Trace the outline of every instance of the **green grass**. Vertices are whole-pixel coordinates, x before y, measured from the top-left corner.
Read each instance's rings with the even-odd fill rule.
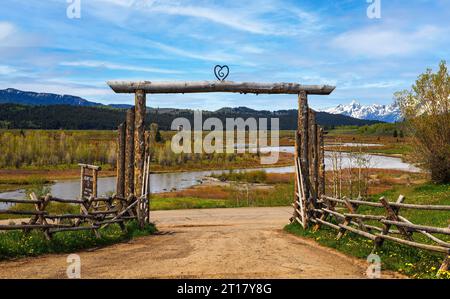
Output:
[[[329,131],[329,135],[333,136],[337,135],[356,134],[370,136],[368,135],[375,136],[393,136],[395,130],[399,138],[401,134],[405,135],[402,123],[381,123],[377,124],[361,126],[339,126]]]
[[[214,177],[222,181],[234,181],[238,182],[257,183],[265,183],[267,179],[267,175],[265,171],[261,170],[260,171],[238,172],[230,171],[227,173],[223,173],[216,175],[212,175],[212,177]]]
[[[287,206],[291,205],[292,201],[292,193],[294,189],[293,183],[285,183],[275,185],[274,188],[266,190],[255,190],[251,191],[247,194],[246,190],[236,189],[232,189],[228,198],[224,199],[208,198],[202,198],[189,196],[175,197],[169,197],[154,195],[151,198],[151,210],[163,210],[186,209],[219,208],[253,207],[264,207]]]
[[[413,146],[409,144],[401,143],[395,144],[397,143],[392,143],[386,148],[378,148],[374,149],[369,147],[364,149],[364,152],[369,153],[374,153],[388,155],[405,155],[410,154],[413,150]]]
[[[382,248],[377,253],[381,258],[382,264],[382,268],[399,272],[414,278],[435,278],[438,270],[444,258],[444,254],[439,254],[406,246],[386,240]],[[333,229],[323,226],[317,232],[313,232],[310,228],[306,230],[302,229],[300,225],[296,224],[291,224],[285,227],[285,231],[304,237],[315,239],[319,244],[333,248],[352,256],[365,259],[371,252],[373,248],[373,243],[372,241],[349,232],[340,240],[336,240],[337,231]],[[383,195],[391,201],[395,201],[400,193],[406,196],[405,203],[446,205],[450,205],[450,184],[444,185],[436,185],[429,183],[423,185],[414,187],[400,186],[388,191],[381,193],[373,198],[378,198]],[[440,227],[447,227],[449,224],[449,212],[433,211],[407,210],[402,209],[399,214],[417,224],[430,225]],[[358,209],[358,213],[369,214],[384,214],[382,209],[378,209],[369,207],[362,207]],[[414,240],[431,244],[434,244],[423,236],[419,234],[414,234]],[[450,241],[450,238],[440,236],[443,240]],[[450,272],[443,275],[450,279]]]
[[[49,180],[35,176],[31,176],[27,178],[9,179],[8,178],[0,179],[0,192],[4,192],[11,191],[19,189],[28,188],[30,188],[38,186],[40,187],[52,183]]]
[[[131,238],[153,234],[157,230],[153,224],[148,225],[141,231],[134,220],[126,224],[127,231],[123,233],[117,223],[100,230],[101,238],[96,238],[92,231],[82,231],[62,232],[54,234],[52,240],[46,240],[42,232],[38,231],[33,231],[28,234],[26,234],[21,231],[9,231],[4,233],[0,233],[0,260],[30,256],[34,256],[51,253],[70,253],[79,250],[108,245],[129,240]]]
[[[163,198],[156,196],[152,196],[151,203],[151,210],[165,210],[188,209],[192,209],[215,208],[227,208],[227,200],[215,199],[207,199],[191,197],[173,198],[167,197],[169,198]]]
[[[432,253],[431,252],[413,248],[388,241],[385,242],[381,250],[374,252],[380,256],[382,265],[382,270],[390,270],[398,272],[414,278],[436,278],[436,274],[443,260],[443,255]],[[322,227],[316,232],[312,232],[311,229],[304,230],[298,223],[293,223],[285,227],[285,230],[296,235],[313,239],[320,244],[329,247],[333,248],[348,255],[357,257],[362,259],[366,259],[372,251],[373,245],[372,241],[349,232],[340,240],[336,240],[337,231],[327,227]]]

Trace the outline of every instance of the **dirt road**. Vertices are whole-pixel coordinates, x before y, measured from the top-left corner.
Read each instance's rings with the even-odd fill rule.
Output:
[[[319,246],[314,242],[285,233],[282,229],[290,217],[292,208],[249,208],[160,211],[152,212],[152,217],[160,232],[156,235],[134,239],[130,242],[78,253],[81,258],[81,278],[363,278],[367,266],[364,261],[348,257],[333,250]],[[0,263],[0,278],[66,278],[67,259],[67,254],[60,254],[9,261]],[[387,273],[388,278],[396,275]]]

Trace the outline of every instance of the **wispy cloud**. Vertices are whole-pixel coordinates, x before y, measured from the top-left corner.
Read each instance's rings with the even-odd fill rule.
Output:
[[[101,68],[113,70],[121,70],[139,72],[159,73],[166,74],[179,74],[184,73],[184,71],[165,69],[149,67],[142,67],[130,65],[126,65],[107,62],[101,61],[65,61],[60,63],[61,66],[79,67],[92,68]]]
[[[6,65],[0,65],[0,75],[12,75],[18,71],[16,68]]]
[[[237,56],[230,54],[218,51],[213,51],[209,52],[201,53],[194,51],[187,50],[179,48],[159,42],[152,41],[148,41],[148,43],[157,48],[166,52],[174,54],[178,56],[199,60],[216,62],[219,61],[235,61],[239,58]]]
[[[341,34],[332,40],[331,44],[335,47],[357,55],[382,57],[394,55],[401,55],[412,54],[422,50],[435,47],[434,46],[444,34],[443,30],[435,26],[427,25],[415,31],[401,31],[397,29],[388,28],[372,27],[346,32]]]
[[[276,1],[230,1],[220,5],[212,4],[208,1],[150,0],[98,0],[94,2],[97,2],[103,5],[107,2],[120,7],[156,15],[169,15],[197,19],[213,23],[244,32],[261,35],[289,36],[312,31],[322,26],[317,16],[311,12],[307,12],[299,7]]]

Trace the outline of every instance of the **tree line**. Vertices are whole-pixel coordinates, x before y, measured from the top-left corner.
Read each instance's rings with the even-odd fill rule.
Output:
[[[35,129],[56,130],[60,129],[69,130],[115,130],[119,124],[125,120],[126,109],[122,109],[107,107],[95,107],[60,105],[38,106],[14,104],[0,104],[0,129]],[[203,118],[212,117],[220,118],[225,124],[226,118],[236,118],[240,117],[246,119],[250,117],[261,118],[280,118],[280,130],[295,130],[297,126],[297,110],[263,111],[259,111],[241,108],[234,108],[232,109],[221,109],[215,112],[207,111],[203,111]],[[184,117],[193,122],[193,110],[188,110],[164,109],[167,110],[161,113],[159,109],[149,108],[147,114],[146,123],[157,123],[161,130],[170,130],[172,122],[175,118]],[[336,115],[318,111],[316,115],[318,123],[328,129],[343,125],[353,125],[360,126],[373,124],[378,122],[374,121],[362,120],[342,115]]]

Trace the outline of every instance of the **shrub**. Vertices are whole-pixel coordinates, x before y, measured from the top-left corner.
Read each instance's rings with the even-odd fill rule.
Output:
[[[424,74],[420,75],[412,89],[399,92],[395,94],[398,103],[405,118],[407,126],[416,141],[415,153],[418,161],[422,164],[422,166],[430,171],[432,180],[437,183],[441,183],[450,182],[450,77],[447,69],[446,62],[442,61],[438,72],[434,74],[430,68]]]

